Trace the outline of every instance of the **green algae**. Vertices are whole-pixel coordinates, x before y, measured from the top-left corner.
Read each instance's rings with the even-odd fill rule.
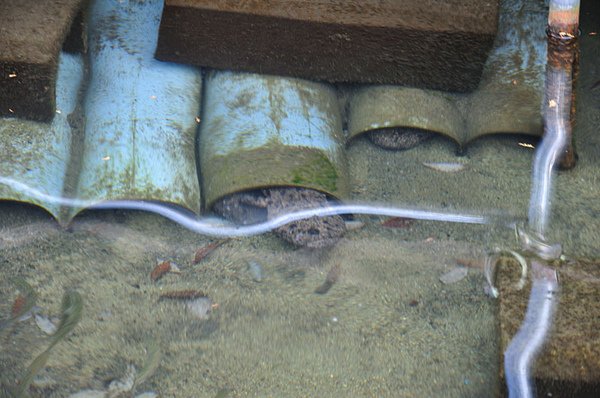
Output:
[[[83,302],[80,294],[73,290],[69,290],[64,294],[61,307],[62,313],[61,320],[56,332],[53,334],[50,345],[41,354],[36,357],[28,368],[26,373],[21,379],[18,385],[11,396],[20,398],[29,396],[27,392],[34,377],[45,365],[50,355],[52,349],[55,345],[66,337],[74,328],[80,320],[83,306]]]
[[[234,155],[216,156],[203,160],[201,167],[203,179],[202,191],[204,194],[205,206],[209,207],[220,197],[236,192],[267,187],[284,186],[294,186],[322,191],[334,197],[342,198],[347,196],[349,190],[346,169],[346,163],[341,159],[331,159],[320,150],[302,147],[284,148],[270,146],[238,152]]]
[[[144,382],[154,374],[158,368],[161,360],[161,353],[160,348],[157,341],[153,340],[148,346],[147,351],[148,353],[145,361],[143,366],[135,378],[132,390],[134,392],[136,387]]]
[[[329,192],[335,192],[337,189],[338,174],[329,160],[322,153],[315,153],[313,162],[308,162],[291,170],[292,178],[292,183],[302,186],[316,184],[320,186],[325,190]]]

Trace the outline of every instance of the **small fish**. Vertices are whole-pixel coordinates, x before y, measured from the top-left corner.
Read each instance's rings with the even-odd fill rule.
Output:
[[[0,330],[10,327],[12,325],[28,313],[34,306],[38,296],[29,283],[22,278],[16,277],[10,281],[19,289],[20,293],[16,298],[11,309],[11,317],[0,322]]]
[[[466,167],[465,163],[451,162],[422,162],[423,166],[438,171],[442,172],[451,173],[459,172],[465,169]]]
[[[320,294],[326,294],[337,281],[338,281],[341,274],[341,266],[338,262],[332,266],[327,275],[324,283],[318,287],[315,291],[315,293]]]
[[[11,316],[14,317],[18,317],[23,314],[22,308],[26,305],[26,297],[21,294],[18,294],[13,303],[11,311]]]
[[[206,319],[212,310],[218,308],[218,304],[212,302],[212,301],[203,291],[190,289],[188,290],[168,291],[161,294],[158,301],[162,301],[166,299],[181,301],[183,301],[188,311],[198,319]]]
[[[160,295],[159,300],[167,299],[180,300],[190,300],[204,297],[208,297],[203,291],[197,290],[187,289],[189,290],[183,290],[169,291],[165,292]]]
[[[181,273],[180,269],[176,264],[172,262],[167,260],[160,263],[154,268],[150,275],[151,281],[157,281],[162,278],[165,274],[170,272],[175,273]]]
[[[408,228],[414,223],[414,219],[407,218],[401,217],[391,217],[381,223],[382,226],[388,228]]]
[[[456,264],[463,267],[477,269],[484,269],[484,265],[485,263],[483,260],[466,258],[457,258],[456,260]]]
[[[228,241],[230,239],[224,239],[216,241],[215,241],[208,244],[198,249],[195,253],[193,264],[197,264],[200,262],[210,254],[217,248]]]

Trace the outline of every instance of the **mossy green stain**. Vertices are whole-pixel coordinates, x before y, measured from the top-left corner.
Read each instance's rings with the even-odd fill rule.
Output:
[[[292,177],[291,179],[292,183],[301,186],[309,184],[321,186],[324,190],[334,192],[337,190],[337,186],[338,174],[329,160],[321,153],[311,155],[316,160],[307,162],[301,166],[291,170]]]
[[[322,191],[334,197],[343,197],[347,192],[347,183],[345,173],[345,162],[329,158],[327,153],[313,148],[282,146],[278,146],[271,143],[265,147],[237,151],[226,156],[217,156],[209,154],[200,157],[202,178],[203,183],[202,190],[206,206],[210,207],[216,199],[230,193],[267,187],[282,186],[297,186]]]

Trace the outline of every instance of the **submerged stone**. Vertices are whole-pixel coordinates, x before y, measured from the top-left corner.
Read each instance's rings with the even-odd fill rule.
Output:
[[[248,192],[236,193],[217,201],[214,207],[215,212],[232,221],[244,225],[252,224],[272,219],[283,214],[305,209],[328,206],[328,197],[323,193],[309,189],[290,187],[280,187]],[[338,215],[323,217],[314,217],[289,223],[274,230],[275,234],[290,243],[298,247],[321,248],[331,246],[338,242],[346,231],[346,226],[342,217]]]

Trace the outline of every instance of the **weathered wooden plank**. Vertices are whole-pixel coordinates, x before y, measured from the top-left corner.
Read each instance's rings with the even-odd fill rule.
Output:
[[[0,116],[14,116],[39,121],[50,121],[55,113],[55,88],[59,53],[71,28],[72,22],[83,7],[87,0],[2,0],[0,4]],[[70,36],[69,49],[81,48],[83,44],[81,22],[76,24],[79,29],[79,37]]]
[[[452,91],[470,91],[476,87],[488,52],[492,45],[497,29],[499,0],[265,0],[257,1],[203,0],[166,0],[156,55],[158,59],[224,69],[242,70],[338,82],[389,83]]]

